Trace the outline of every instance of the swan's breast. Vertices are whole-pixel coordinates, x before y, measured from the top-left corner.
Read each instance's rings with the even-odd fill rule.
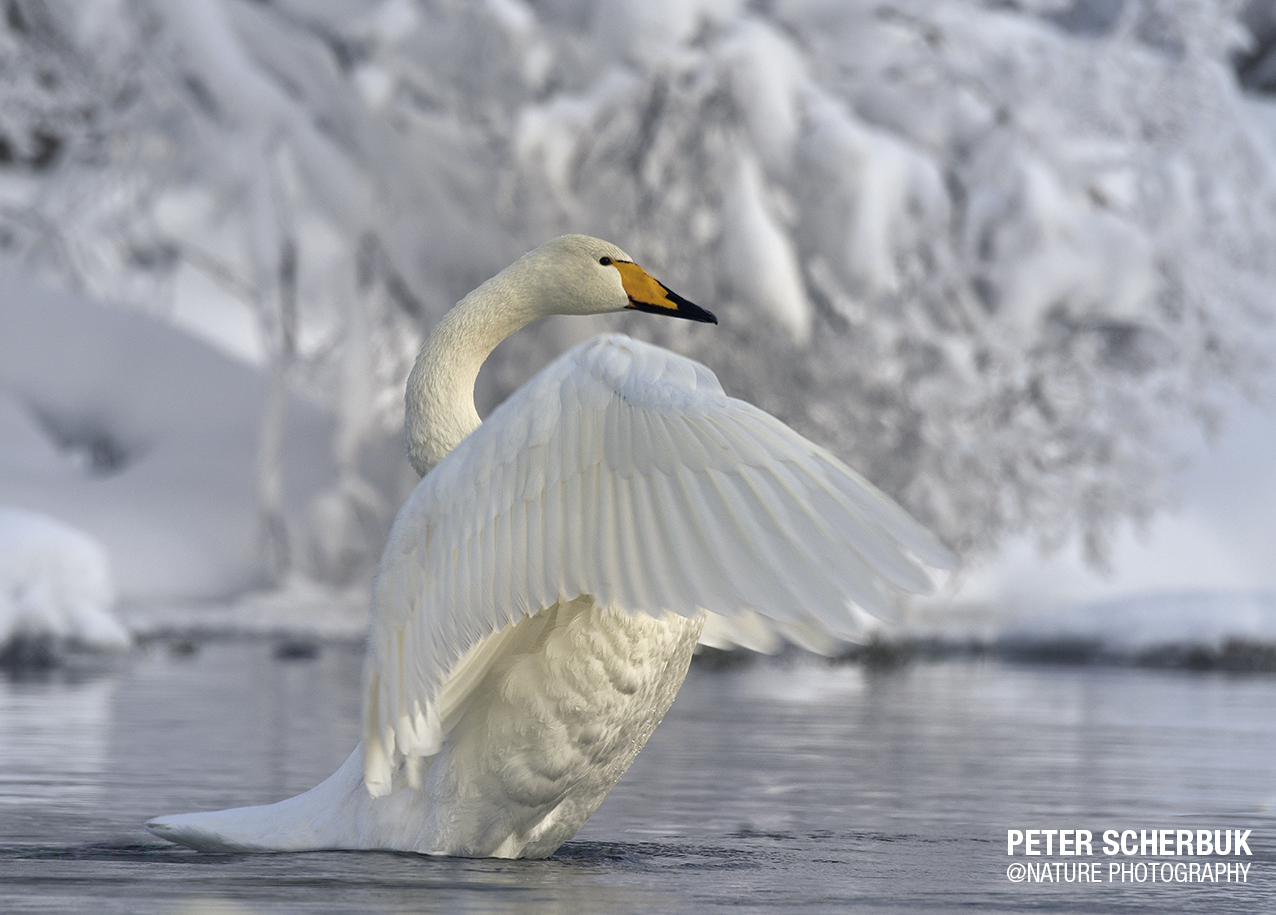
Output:
[[[438,785],[458,800],[452,809],[453,825],[466,827],[451,837],[469,854],[545,856],[575,834],[624,773],[674,700],[685,676],[702,624],[679,616],[659,618],[601,607],[585,597],[551,607],[518,624],[528,631],[516,634],[474,694],[448,737],[448,785]]]

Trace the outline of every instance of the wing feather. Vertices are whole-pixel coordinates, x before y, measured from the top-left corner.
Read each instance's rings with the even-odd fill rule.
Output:
[[[638,536],[636,540],[638,555],[650,558],[646,566],[654,571],[650,577],[653,588],[652,612],[672,612],[679,602],[680,596],[694,593],[695,585],[687,578],[683,553],[672,544],[667,535],[669,521],[667,489],[669,474],[656,474],[646,480],[635,479],[631,481]]]
[[[397,518],[379,568],[365,667],[365,780],[374,794],[388,792],[394,770],[406,760],[410,778],[420,758],[437,752],[447,727],[500,648],[494,636],[522,618],[583,595],[630,611],[706,617],[705,641],[771,650],[784,638],[821,652],[862,634],[867,619],[890,612],[882,584],[920,592],[931,584],[919,561],[942,568],[952,564],[948,550],[898,506],[831,455],[758,409],[727,397],[711,372],[699,363],[611,334],[586,342],[559,358],[511,397],[418,484]]]
[[[711,593],[716,589],[722,596],[724,605],[744,607],[746,595],[737,588],[736,580],[722,571],[730,568],[729,558],[723,553],[721,540],[709,537],[707,519],[698,514],[695,506],[700,488],[694,484],[693,473],[682,468],[663,481],[667,490],[663,502],[669,514],[674,515],[681,511],[679,516],[684,523],[684,535],[675,546],[681,560],[688,596]],[[704,611],[710,608],[701,606]]]
[[[558,548],[544,547],[544,594],[565,595],[569,593],[585,593],[585,583],[578,571],[585,566],[584,523],[571,524],[562,530],[554,530],[547,522],[540,527],[547,544],[556,533]],[[547,504],[561,505],[564,518],[584,519],[584,494],[587,481],[582,473],[576,472],[570,484],[557,482],[547,489]],[[548,517],[543,505],[537,505],[537,511]]]

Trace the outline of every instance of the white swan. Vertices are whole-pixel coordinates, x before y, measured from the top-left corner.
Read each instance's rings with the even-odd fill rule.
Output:
[[[630,308],[715,323],[715,317],[667,290],[612,244],[582,236],[564,236],[536,249],[465,297],[436,327],[416,362],[407,386],[409,456],[423,478],[398,515],[379,568],[365,661],[364,740],[338,772],[311,791],[274,805],[156,818],[145,825],[158,836],[204,850],[388,849],[471,856],[544,857],[576,833],[628,767],[676,696],[699,638],[766,648],[779,636],[819,650],[860,634],[866,614],[884,610],[879,581],[919,592],[931,584],[913,556],[939,568],[949,565],[950,553],[898,506],[831,455],[754,407],[726,396],[709,369],[661,349],[616,334],[595,338],[562,355],[480,423],[472,400],[479,366],[500,341],[532,320],[550,314],[596,314]]]

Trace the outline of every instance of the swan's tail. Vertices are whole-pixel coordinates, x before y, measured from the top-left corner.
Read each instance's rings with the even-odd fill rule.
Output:
[[[365,820],[370,799],[362,781],[362,750],[360,746],[332,776],[308,792],[275,804],[157,817],[147,822],[144,827],[158,837],[205,852],[292,851],[369,847]]]

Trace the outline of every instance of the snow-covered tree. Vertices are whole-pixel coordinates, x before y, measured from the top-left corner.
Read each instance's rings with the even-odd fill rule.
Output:
[[[987,548],[1009,532],[1031,530],[1049,544],[1079,533],[1096,559],[1115,524],[1158,508],[1171,456],[1161,435],[1191,416],[1210,422],[1221,391],[1259,379],[1276,279],[1276,154],[1257,131],[1231,63],[1247,42],[1236,4],[1195,0],[1095,3],[880,0],[541,0],[328,2],[224,0],[7,0],[0,38],[0,157],[4,173],[0,242],[17,256],[107,298],[150,310],[234,344],[271,367],[278,391],[300,386],[324,398],[338,419],[333,447],[343,481],[315,511],[329,568],[354,533],[396,501],[364,482],[366,447],[402,422],[402,381],[424,331],[457,298],[527,248],[565,230],[611,237],[682,293],[719,313],[717,330],[627,318],[624,329],[703,358],[728,387],[834,448],[965,552]],[[493,357],[490,397],[519,382],[562,345],[553,324],[513,339]],[[277,464],[281,430],[277,405],[264,416],[260,494],[268,527],[280,528]]]

